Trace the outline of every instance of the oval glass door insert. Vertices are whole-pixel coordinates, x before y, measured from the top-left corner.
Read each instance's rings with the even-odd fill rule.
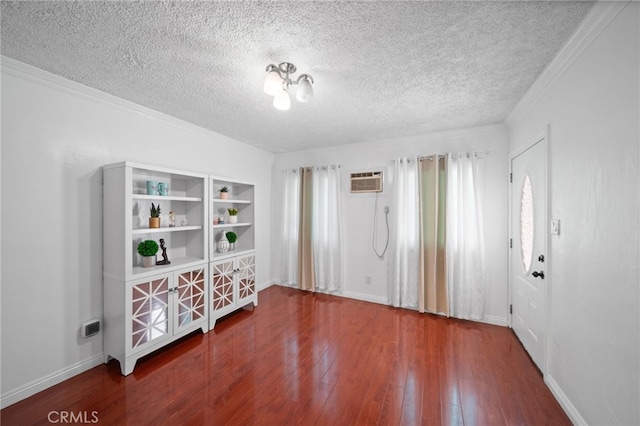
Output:
[[[526,174],[524,178],[521,192],[520,209],[520,231],[521,253],[522,266],[524,274],[528,275],[531,270],[533,256],[534,222],[533,198],[531,182],[528,174]]]

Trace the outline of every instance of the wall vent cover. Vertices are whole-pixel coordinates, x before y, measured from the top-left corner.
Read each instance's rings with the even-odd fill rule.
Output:
[[[82,325],[82,337],[86,338],[89,337],[93,336],[99,333],[100,331],[100,321],[96,319],[87,322]]]
[[[363,193],[382,192],[382,174],[381,170],[376,172],[351,173],[351,177],[350,181],[351,185],[351,193]]]

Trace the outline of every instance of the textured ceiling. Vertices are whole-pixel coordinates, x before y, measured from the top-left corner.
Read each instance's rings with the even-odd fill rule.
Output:
[[[1,54],[272,152],[282,152],[333,145],[419,135],[435,131],[501,122],[585,17],[593,2],[249,2],[172,1],[134,2],[1,1]],[[315,80],[315,100],[303,105],[293,99],[290,111],[277,111],[262,88],[267,63],[293,62],[301,73],[310,73]]]

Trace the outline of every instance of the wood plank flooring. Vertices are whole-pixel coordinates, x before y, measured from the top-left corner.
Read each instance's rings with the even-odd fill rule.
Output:
[[[214,330],[206,334],[193,334],[138,362],[133,374],[123,378],[115,359],[4,409],[0,414],[3,425],[49,424],[50,412],[85,413],[89,422],[97,416],[98,424],[286,425],[298,424],[307,425],[562,425],[571,423],[544,383],[541,376],[510,329],[434,316],[343,298],[273,286],[260,293],[259,306],[252,311],[239,311],[219,321]]]

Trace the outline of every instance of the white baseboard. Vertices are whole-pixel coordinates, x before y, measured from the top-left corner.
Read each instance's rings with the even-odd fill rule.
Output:
[[[90,358],[59,370],[55,372],[26,384],[15,389],[7,392],[0,397],[0,410],[4,408],[29,397],[37,393],[62,382],[68,379],[93,368],[103,363],[103,354],[101,353]]]
[[[387,297],[376,296],[355,292],[350,291],[334,292],[326,292],[318,290],[317,292],[320,293],[327,294],[339,297],[343,297],[369,302],[386,305],[388,304]],[[274,280],[272,284],[281,286],[287,288],[292,288],[297,289],[297,287],[283,284],[276,280]]]
[[[386,305],[388,305],[387,297],[377,296],[349,291],[344,291],[341,293],[336,295],[358,300],[375,303]]]
[[[488,324],[506,327],[508,326],[508,322],[507,318],[503,317],[496,316],[490,315],[485,315],[481,321],[480,319],[480,322]]]
[[[587,423],[557,383],[549,373],[544,376],[544,381],[547,385],[563,409],[574,425],[587,425]]]
[[[271,280],[257,285],[257,288],[258,292],[277,284],[274,280]]]
[[[327,293],[336,296],[343,297],[374,303],[385,305],[389,305],[387,297],[382,296],[378,296],[356,292],[350,291],[344,291],[340,293]],[[486,315],[479,322],[506,327],[508,326],[508,320],[504,317],[490,315]],[[278,285],[289,288],[296,288],[281,284],[274,280],[272,283],[265,287],[265,288],[271,285]]]

